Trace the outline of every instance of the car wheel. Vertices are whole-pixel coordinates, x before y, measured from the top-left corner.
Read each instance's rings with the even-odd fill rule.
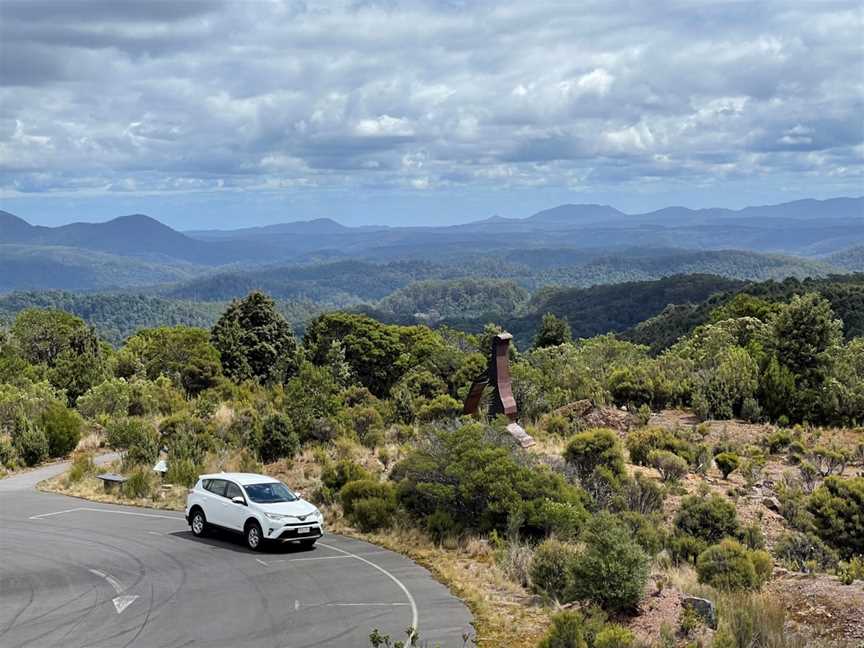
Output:
[[[250,522],[247,526],[245,532],[246,543],[248,548],[254,551],[260,550],[263,544],[264,539],[260,525],[256,522]]]
[[[196,537],[200,537],[204,536],[207,530],[207,525],[206,518],[202,510],[196,509],[193,513],[190,522],[190,527],[192,532]]]

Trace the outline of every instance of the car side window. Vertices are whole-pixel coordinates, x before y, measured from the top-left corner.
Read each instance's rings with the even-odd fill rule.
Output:
[[[206,485],[206,489],[214,494],[224,497],[227,482],[225,480],[217,479],[212,479],[207,487]]]
[[[235,497],[243,497],[243,493],[238,485],[232,482],[227,482],[227,486],[225,495],[228,499],[232,499]]]
[[[204,490],[210,490],[210,486],[213,480],[209,479],[205,479],[207,480],[202,480],[202,484],[201,485]]]

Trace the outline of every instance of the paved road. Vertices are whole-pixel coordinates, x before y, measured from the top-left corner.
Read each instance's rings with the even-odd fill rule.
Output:
[[[280,545],[255,554],[244,547],[239,538],[220,534],[201,540],[192,536],[181,513],[108,505],[34,491],[37,482],[64,471],[65,465],[55,465],[0,481],[0,647],[124,648],[128,646],[174,648],[187,646],[269,648],[337,647],[364,648],[372,627],[400,638],[416,618],[423,644],[462,647],[462,635],[471,631],[469,611],[424,569],[402,556],[361,541],[328,534],[311,551]]]

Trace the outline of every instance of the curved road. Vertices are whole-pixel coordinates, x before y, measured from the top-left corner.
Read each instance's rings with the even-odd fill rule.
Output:
[[[255,554],[246,549],[239,538],[217,534],[200,541],[192,536],[181,513],[101,504],[34,490],[37,482],[65,471],[67,464],[57,464],[0,481],[0,647],[67,648],[184,647],[188,646],[293,648],[320,647],[365,648],[373,627],[402,640],[406,629],[417,619],[421,644],[461,647],[463,634],[472,633],[470,612],[423,568],[399,555],[364,542],[328,534],[310,551],[280,545]]]

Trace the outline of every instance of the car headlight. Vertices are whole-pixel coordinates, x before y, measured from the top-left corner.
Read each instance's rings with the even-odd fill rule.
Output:
[[[289,516],[281,515],[282,514],[269,513],[265,513],[265,516],[269,519],[275,521],[282,521],[286,520]]]
[[[314,519],[320,522],[323,521],[323,515],[320,510],[316,509],[315,510],[312,515],[313,519]]]

